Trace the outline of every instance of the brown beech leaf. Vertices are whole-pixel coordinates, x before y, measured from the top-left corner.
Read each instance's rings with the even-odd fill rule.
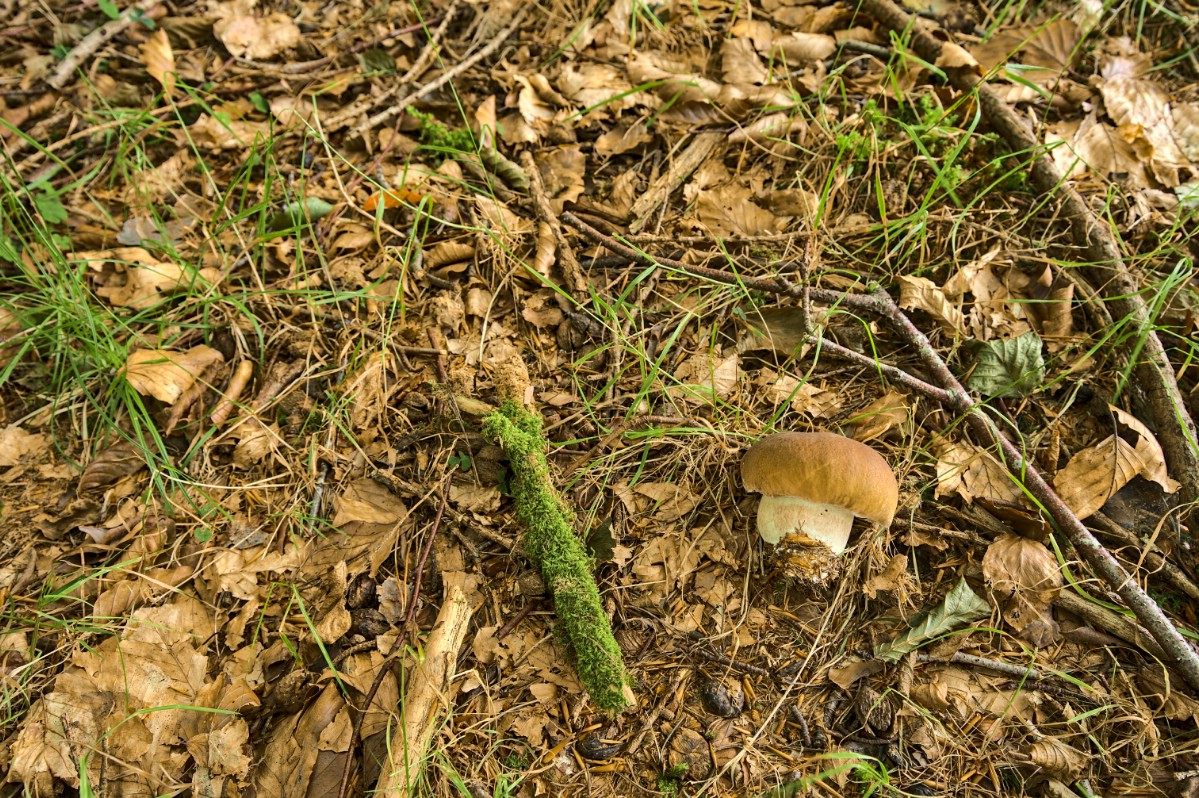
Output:
[[[1115,407],[1110,406],[1120,423],[1138,434],[1137,444],[1133,445],[1118,435],[1110,436],[1094,446],[1078,452],[1054,478],[1054,486],[1064,502],[1081,519],[1087,518],[1104,505],[1108,499],[1138,475],[1159,484],[1166,493],[1174,493],[1180,485],[1167,474],[1161,445],[1146,426],[1133,416]]]
[[[138,472],[147,464],[144,457],[137,447],[130,441],[121,441],[104,450],[93,459],[84,470],[78,484],[77,491],[82,494],[91,491],[106,488],[126,477]]]
[[[995,540],[988,548],[982,560],[983,574],[991,595],[1008,623],[1019,632],[1042,615],[1060,591],[1063,581],[1059,566],[1052,553],[1043,544],[1015,535],[1005,535]]]
[[[141,47],[142,60],[146,67],[147,73],[159,83],[167,96],[171,95],[175,86],[176,70],[174,53],[165,30],[160,28],[147,38]]]
[[[852,432],[852,437],[859,441],[866,442],[880,438],[894,430],[902,428],[911,419],[912,403],[905,395],[893,390],[872,402],[854,415],[849,422]]]
[[[168,405],[174,403],[200,376],[206,369],[223,361],[223,356],[220,352],[205,345],[201,345],[184,352],[161,349],[140,349],[132,351],[127,359],[124,374],[125,378],[139,394],[152,396]]]
[[[906,309],[917,309],[926,312],[948,332],[959,333],[964,330],[965,318],[960,308],[949,301],[944,290],[927,278],[901,275],[898,278],[900,285],[899,307]]]

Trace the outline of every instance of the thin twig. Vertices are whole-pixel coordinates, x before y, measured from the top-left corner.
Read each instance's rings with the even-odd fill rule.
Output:
[[[70,51],[47,82],[54,90],[61,90],[74,75],[81,63],[91,57],[105,44],[133,24],[137,16],[144,15],[157,6],[162,0],[142,0],[126,9],[115,19],[88,34]]]
[[[429,83],[422,86],[382,111],[369,118],[355,129],[355,133],[362,134],[377,127],[385,121],[404,111],[422,97],[439,89],[496,52],[503,46],[511,43],[511,38],[534,5],[526,3],[520,9],[506,28],[495,35],[491,42],[476,53],[460,62]]]

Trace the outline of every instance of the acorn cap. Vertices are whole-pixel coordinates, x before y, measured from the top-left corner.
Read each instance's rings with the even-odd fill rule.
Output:
[[[795,532],[820,540],[838,552],[845,547],[845,540],[827,541],[812,533],[811,522],[792,509],[782,514],[774,508],[794,506],[790,499],[819,506],[826,512],[863,517],[887,527],[892,522],[898,503],[898,484],[890,466],[874,449],[853,439],[827,432],[790,432],[767,436],[748,451],[742,462],[742,479],[746,490],[762,493],[764,498],[759,510],[759,531],[767,541],[774,543]],[[844,533],[836,536],[848,539],[848,527],[846,523]],[[774,517],[763,517],[769,511]]]

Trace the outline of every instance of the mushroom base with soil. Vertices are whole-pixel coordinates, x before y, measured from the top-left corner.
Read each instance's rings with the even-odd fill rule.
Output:
[[[776,545],[789,538],[807,537],[812,541],[811,545],[821,544],[829,548],[833,554],[840,554],[846,547],[855,513],[843,507],[811,501],[799,497],[764,495],[760,501],[757,518],[757,529],[763,540]]]

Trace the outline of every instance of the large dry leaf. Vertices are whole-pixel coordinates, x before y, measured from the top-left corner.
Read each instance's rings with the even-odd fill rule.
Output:
[[[867,442],[883,437],[893,430],[902,429],[909,421],[913,410],[911,401],[904,395],[891,389],[887,394],[872,402],[850,418],[848,423],[852,431],[852,437],[859,441]]]
[[[147,38],[141,47],[142,60],[146,67],[147,73],[159,83],[167,96],[171,95],[175,86],[176,70],[174,53],[164,29],[160,28]]]
[[[899,306],[905,309],[916,309],[926,312],[948,332],[959,333],[964,332],[965,320],[961,309],[948,299],[944,290],[927,278],[904,275],[900,275],[898,279],[900,287]]]
[[[764,84],[769,80],[769,74],[751,41],[746,38],[728,38],[721,44],[722,70],[722,78],[726,83],[737,84]]]
[[[1041,543],[1016,535],[1005,535],[998,538],[988,547],[982,562],[983,575],[991,595],[1007,622],[1017,631],[1022,631],[1031,623],[1041,617],[1060,591],[1063,581],[1059,566],[1052,553]]]
[[[1043,84],[1055,82],[1071,64],[1077,55],[1081,34],[1076,23],[1067,19],[1060,19],[1034,27],[1018,28],[998,33],[986,42],[971,47],[971,52],[981,65],[988,71],[1014,60],[1033,69],[1021,69],[1018,74],[1023,79]]]
[[[212,619],[199,601],[180,596],[173,604],[135,611],[122,635],[106,637],[91,649],[78,651],[53,682],[53,688],[34,704],[12,745],[9,778],[31,785],[46,785],[48,774],[75,788],[80,786],[80,773],[85,771],[92,784],[106,784],[106,795],[168,794],[189,769],[191,759],[177,750],[184,741],[185,725],[207,680],[208,660],[197,648],[213,634]]]
[[[76,252],[72,258],[87,263],[97,287],[95,292],[116,306],[140,309],[152,306],[166,297],[182,292],[203,290],[220,280],[220,273],[212,268],[197,269],[168,261],[160,260],[141,247],[123,247],[110,250]]]
[[[674,376],[680,384],[668,387],[667,392],[671,395],[695,404],[708,404],[720,399],[727,399],[736,387],[740,372],[740,358],[736,354],[726,357],[717,357],[704,353],[699,353],[687,359],[676,371]]]
[[[1109,43],[1109,56],[1100,63],[1099,90],[1103,97],[1105,110],[1124,139],[1135,148],[1140,158],[1146,162],[1159,182],[1169,189],[1180,182],[1178,171],[1191,166],[1187,157],[1179,148],[1174,131],[1174,118],[1171,112],[1169,93],[1146,75],[1153,64],[1148,55],[1137,51],[1129,40],[1116,40]]]
[[[161,349],[139,349],[130,353],[125,365],[124,378],[139,394],[151,396],[167,404],[172,404],[199,379],[203,372],[212,366],[224,361],[220,352],[205,345],[201,345],[184,352]]]
[[[1115,127],[1099,120],[1096,114],[1092,113],[1079,122],[1074,121],[1062,122],[1050,128],[1046,136],[1046,143],[1057,166],[1068,177],[1076,177],[1089,171],[1102,177],[1117,175],[1127,175],[1134,185],[1148,185],[1148,179],[1145,167],[1135,146]]]
[[[821,61],[829,57],[837,48],[837,41],[832,35],[794,31],[790,35],[776,38],[773,43],[774,49],[774,58],[782,59],[785,63],[794,64]]]
[[[1077,453],[1054,478],[1054,487],[1067,506],[1081,519],[1085,519],[1101,508],[1107,500],[1137,475],[1158,483],[1167,494],[1177,491],[1179,484],[1168,476],[1161,446],[1148,428],[1136,418],[1114,406],[1109,406],[1121,423],[1137,433],[1137,443],[1133,445],[1117,435],[1110,436],[1094,446]]]
[[[28,433],[18,425],[12,424],[0,431],[0,467],[6,467],[15,465],[25,456],[46,446],[46,436],[36,433]]]
[[[719,236],[737,235],[748,236],[777,233],[783,229],[784,223],[779,217],[752,202],[750,189],[733,184],[710,189],[700,193],[696,208],[699,221],[712,233]]]
[[[1020,502],[1025,494],[1004,466],[993,455],[968,443],[952,443],[941,446],[938,450],[936,497],[956,493],[969,503],[976,497],[1013,502]]]
[[[300,29],[292,19],[285,14],[274,12],[262,17],[256,16],[251,11],[252,3],[241,0],[233,0],[218,7],[217,13],[221,18],[213,26],[213,32],[234,57],[259,60],[271,58],[299,44],[301,39]]]

